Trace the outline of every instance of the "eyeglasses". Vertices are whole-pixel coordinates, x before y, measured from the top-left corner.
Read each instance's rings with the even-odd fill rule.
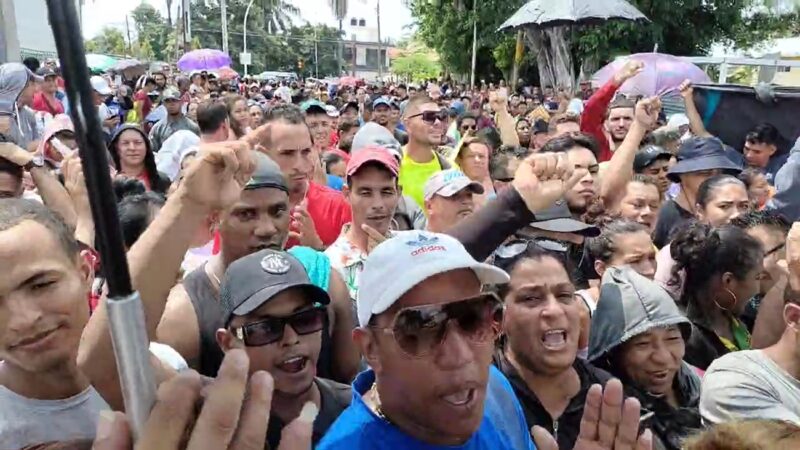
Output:
[[[413,115],[409,116],[408,119],[411,119],[417,117],[421,117],[423,121],[429,124],[434,124],[437,119],[441,122],[446,121],[449,116],[448,112],[443,109],[439,111],[427,111]]]
[[[462,131],[476,131],[477,129],[477,125],[462,125],[461,128]]]
[[[271,317],[261,321],[247,324],[241,327],[233,328],[233,333],[249,347],[264,346],[282,340],[286,326],[290,325],[297,335],[307,335],[323,330],[326,317],[326,307],[316,302],[311,308],[296,313],[286,317]]]
[[[535,239],[533,240],[516,240],[511,242],[496,249],[495,254],[496,257],[504,259],[509,259],[514,258],[527,251],[531,247],[537,247],[543,250],[560,253],[564,253],[568,251],[568,248],[560,242],[548,239]]]
[[[481,343],[494,340],[500,332],[503,313],[502,303],[495,293],[487,293],[476,297],[446,304],[427,305],[402,309],[395,317],[391,327],[368,326],[369,328],[393,335],[395,342],[406,355],[413,358],[419,358],[434,352],[444,342],[451,320],[458,328],[460,333],[471,341]]]

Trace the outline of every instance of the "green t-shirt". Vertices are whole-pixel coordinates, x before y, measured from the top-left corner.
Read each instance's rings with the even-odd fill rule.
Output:
[[[399,177],[399,184],[403,190],[403,194],[413,198],[424,211],[424,186],[427,180],[434,174],[442,170],[436,154],[431,161],[423,163],[417,163],[410,158],[404,148],[403,151],[403,157],[401,163]]]

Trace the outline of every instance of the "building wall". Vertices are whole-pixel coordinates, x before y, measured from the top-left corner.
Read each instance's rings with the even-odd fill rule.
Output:
[[[0,22],[3,26],[0,32],[4,36],[0,38],[0,62],[4,58],[10,61],[17,61],[26,56],[49,57],[55,57],[57,52],[51,28],[49,24],[46,0],[0,0]],[[76,8],[80,12],[80,0],[69,0],[75,2]]]
[[[800,68],[794,67],[790,67],[788,71],[786,69],[777,71],[772,81],[773,83],[784,86],[789,86],[800,87]],[[781,59],[797,61],[800,61],[800,57],[784,57]]]

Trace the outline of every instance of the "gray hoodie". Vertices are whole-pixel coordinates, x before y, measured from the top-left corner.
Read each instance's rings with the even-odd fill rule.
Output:
[[[775,193],[768,204],[768,208],[774,210],[782,215],[791,222],[800,221],[800,137],[792,148],[785,164],[777,171],[774,181]]]
[[[12,141],[21,147],[26,148],[29,143],[39,138],[39,133],[37,129],[35,115],[29,108],[17,104],[19,97],[28,83],[36,80],[37,76],[21,63],[8,63],[0,65],[0,115],[11,117],[9,135]]]
[[[641,403],[643,412],[649,411],[655,414],[643,425],[652,429],[656,439],[654,449],[678,450],[683,439],[701,426],[698,407],[700,395],[700,380],[689,365],[684,362],[676,375],[674,382],[680,406],[674,409],[661,397],[652,395],[626,378],[623,369],[614,365],[614,360],[608,356],[623,343],[654,328],[678,325],[686,341],[691,333],[691,322],[681,314],[670,295],[655,282],[640,275],[628,267],[612,267],[603,275],[600,298],[592,318],[588,361],[622,379],[625,386],[626,394],[636,396]]]

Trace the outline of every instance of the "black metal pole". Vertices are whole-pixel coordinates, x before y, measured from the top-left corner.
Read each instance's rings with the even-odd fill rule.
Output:
[[[91,87],[80,25],[74,2],[65,0],[47,0],[49,18],[57,48],[71,109],[70,113],[79,145],[79,151],[96,231],[96,238],[108,289],[106,306],[115,358],[125,405],[125,410],[135,440],[143,426],[155,401],[156,387],[150,360],[149,344],[144,313],[139,295],[133,290],[118,218],[115,197],[113,193],[106,148],[94,98],[95,94]]]
[[[94,94],[89,81],[89,71],[85,58],[85,52],[76,10],[72,1],[56,0],[47,0],[50,20],[58,52],[68,98],[71,108],[70,115],[74,125],[94,221],[97,232],[97,244],[105,274],[110,297],[125,297],[133,292],[126,258],[109,170],[108,158],[102,128],[94,100]]]

